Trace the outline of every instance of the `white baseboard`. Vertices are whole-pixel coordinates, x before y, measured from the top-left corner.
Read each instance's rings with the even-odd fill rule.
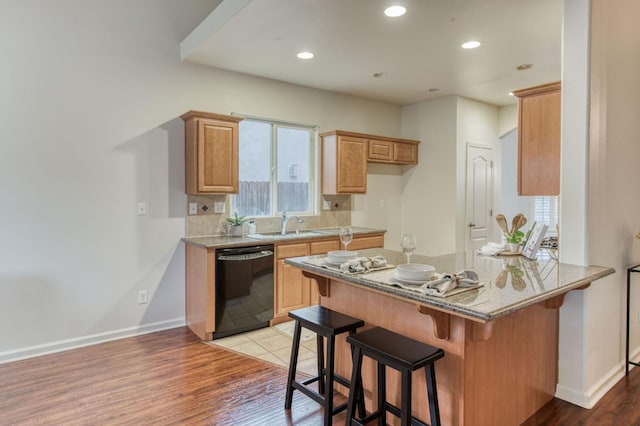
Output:
[[[556,389],[555,397],[587,409],[591,409],[624,375],[623,366],[622,364],[618,364],[613,368],[594,385],[589,390],[585,392],[558,385]]]
[[[33,346],[10,351],[0,352],[0,364],[21,360],[34,357],[88,346],[134,336],[141,335],[164,330],[183,326],[186,324],[185,317],[176,319],[147,324],[90,335]]]
[[[555,397],[587,409],[591,409],[616,383],[624,377],[625,365],[624,367],[625,359],[615,366],[606,374],[593,386],[586,392],[557,385]],[[640,355],[640,346],[630,354],[630,359],[636,362]]]

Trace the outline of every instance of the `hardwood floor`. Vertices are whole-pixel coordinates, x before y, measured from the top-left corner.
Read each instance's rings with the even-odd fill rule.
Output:
[[[284,410],[283,405],[286,377],[286,369],[203,344],[186,327],[169,330],[7,364],[0,365],[0,425],[172,425],[317,425],[322,423],[323,413],[317,404],[295,391],[291,412]],[[562,401],[554,400],[527,421],[526,425],[627,425],[640,424],[640,369],[634,369],[628,379],[623,379],[591,410],[585,410]],[[334,417],[334,424],[344,424],[344,414]]]

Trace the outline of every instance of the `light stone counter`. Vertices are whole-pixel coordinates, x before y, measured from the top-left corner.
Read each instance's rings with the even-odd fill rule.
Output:
[[[481,321],[489,321],[515,312],[526,307],[554,297],[580,287],[614,272],[612,268],[597,266],[581,266],[559,263],[550,257],[546,251],[540,251],[537,260],[530,260],[520,256],[491,257],[465,253],[431,257],[415,255],[411,257],[412,263],[422,263],[434,266],[438,273],[455,273],[465,269],[473,269],[478,273],[482,287],[447,297],[436,297],[382,283],[397,273],[395,268],[366,274],[350,275],[305,263],[305,259],[323,259],[324,255],[287,259],[286,262],[301,269],[410,300],[442,310]],[[359,250],[359,256],[383,255],[389,263],[395,265],[406,262],[405,256],[400,252],[381,249]]]
[[[325,239],[339,236],[339,227],[335,228],[327,228],[309,229],[300,230],[300,235],[293,232],[287,233],[286,236],[263,234],[258,238],[246,235],[235,237],[224,235],[217,235],[197,237],[186,237],[182,239],[185,243],[202,247],[211,248],[243,247],[248,246],[254,246],[285,241]],[[371,234],[376,234],[385,233],[387,230],[352,226],[353,236],[363,236]]]

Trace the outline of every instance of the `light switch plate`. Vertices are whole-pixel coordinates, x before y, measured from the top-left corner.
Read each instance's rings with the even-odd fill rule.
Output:
[[[189,203],[189,215],[197,215],[197,203]]]
[[[224,213],[225,211],[225,203],[223,202],[214,202],[214,213]]]
[[[330,210],[331,208],[331,203],[328,201],[324,200],[323,203],[323,210]]]
[[[146,203],[144,202],[139,202],[137,206],[137,213],[139,216],[143,216],[146,215]]]

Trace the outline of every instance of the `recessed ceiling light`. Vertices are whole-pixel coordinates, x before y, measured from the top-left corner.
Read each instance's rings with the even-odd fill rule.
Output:
[[[517,65],[516,70],[521,71],[531,69],[533,66],[533,64],[522,64],[518,66]]]
[[[402,6],[398,5],[394,5],[387,8],[386,8],[384,12],[386,16],[391,17],[398,17],[404,15],[406,12],[406,8]]]
[[[482,44],[480,42],[476,41],[469,41],[462,44],[461,47],[465,49],[473,49],[478,47]]]
[[[514,96],[513,92],[509,92],[508,95],[510,96]]]
[[[314,57],[314,54],[310,52],[305,51],[297,54],[297,57],[301,59],[310,59]]]

